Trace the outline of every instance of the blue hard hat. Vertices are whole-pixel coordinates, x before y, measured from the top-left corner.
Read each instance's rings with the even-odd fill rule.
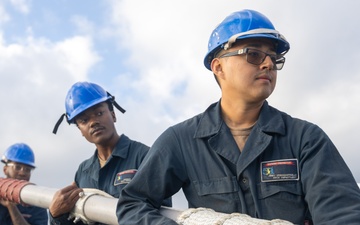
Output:
[[[109,100],[117,109],[123,113],[126,111],[118,105],[115,101],[115,97],[106,91],[100,86],[94,83],[86,82],[76,82],[69,90],[65,99],[65,105],[66,113],[62,115],[56,124],[53,130],[53,133],[56,134],[58,127],[61,123],[65,115],[68,123],[75,123],[74,118],[86,110],[95,105]]]
[[[73,123],[73,119],[78,115],[89,108],[97,104],[108,100],[112,98],[102,87],[96,84],[88,82],[77,82],[72,86],[68,92],[65,100],[66,116],[69,123]]]
[[[224,49],[226,50],[230,48],[232,44],[239,40],[251,38],[265,38],[273,40],[276,45],[276,50],[277,54],[285,54],[290,48],[289,44],[283,35],[276,31],[273,25],[269,19],[262,14],[256,11],[247,9],[241,11],[235,12],[231,14],[227,17],[215,28],[210,37],[208,44],[208,51],[204,59],[204,64],[207,69],[211,70],[210,65],[214,57],[220,50]]]
[[[31,148],[27,145],[23,143],[19,143],[12,145],[7,148],[7,149],[4,153],[1,160],[3,163],[7,163],[11,161],[28,165],[35,168],[35,157],[33,152]]]

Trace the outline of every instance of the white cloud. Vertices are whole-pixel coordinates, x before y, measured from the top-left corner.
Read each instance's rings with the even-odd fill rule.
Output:
[[[10,0],[10,2],[14,7],[16,9],[22,13],[24,14],[28,14],[30,10],[30,0]]]
[[[92,44],[90,38],[84,37],[76,36],[78,37],[73,37],[56,44],[54,48],[55,52],[58,54],[60,60],[65,66],[69,71],[69,72],[75,76],[77,80],[85,80],[91,66],[98,62],[100,59],[98,55],[92,52]]]

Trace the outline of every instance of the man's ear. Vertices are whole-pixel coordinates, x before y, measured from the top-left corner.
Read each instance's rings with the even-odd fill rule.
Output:
[[[218,58],[214,58],[211,63],[211,69],[215,76],[216,76],[218,80],[220,79],[224,79],[224,74],[222,64],[222,60]]]
[[[4,175],[7,177],[7,172],[8,166],[4,165],[3,170]]]

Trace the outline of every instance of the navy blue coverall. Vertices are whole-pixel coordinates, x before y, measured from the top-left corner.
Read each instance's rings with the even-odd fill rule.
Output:
[[[48,217],[47,210],[43,208],[32,206],[27,206],[19,205],[18,203],[17,207],[27,222],[31,225],[47,225],[48,223]],[[2,205],[0,205],[0,225],[13,225],[8,209]]]
[[[351,225],[360,224],[360,190],[351,172],[329,137],[317,126],[309,122],[294,118],[270,106],[265,102],[262,107],[257,123],[252,130],[241,153],[229,129],[221,116],[220,101],[213,104],[203,113],[167,129],[155,142],[131,183],[122,190],[117,210],[120,225],[148,224],[176,224],[175,222],[161,215],[158,210],[163,199],[173,195],[182,188],[190,208],[206,207],[219,212],[230,213],[237,212],[264,219],[283,219],[298,224],[313,223],[317,225]]]
[[[75,176],[76,185],[81,188],[93,188],[101,190],[111,195],[116,198],[118,198],[121,190],[132,179],[148,151],[149,147],[139,142],[133,141],[123,134],[122,134],[105,166],[101,168],[97,154],[97,149],[92,157],[84,161],[80,164]],[[55,218],[50,217],[51,223],[55,225],[62,225],[75,224],[67,219],[69,215],[67,214]],[[78,222],[77,225],[83,224],[82,222]]]

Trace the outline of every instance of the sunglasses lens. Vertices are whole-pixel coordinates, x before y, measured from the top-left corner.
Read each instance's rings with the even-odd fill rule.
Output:
[[[282,69],[285,62],[285,58],[283,56],[271,54],[267,54],[261,51],[254,49],[247,49],[247,53],[246,51],[247,57],[247,61],[250,63],[257,65],[259,65],[265,60],[266,56],[269,56],[271,59],[274,65],[274,70],[280,70]]]
[[[253,64],[258,65],[262,63],[266,56],[266,54],[260,51],[253,49],[248,49],[247,54],[247,60],[248,62]]]
[[[275,64],[275,69],[277,70],[281,70],[283,67],[285,62],[285,58],[283,57],[281,58],[277,60],[276,60],[274,64]]]
[[[18,172],[23,171],[27,173],[30,173],[32,170],[32,168],[28,166],[24,165],[12,164],[8,164],[8,166],[13,166],[14,170]]]

